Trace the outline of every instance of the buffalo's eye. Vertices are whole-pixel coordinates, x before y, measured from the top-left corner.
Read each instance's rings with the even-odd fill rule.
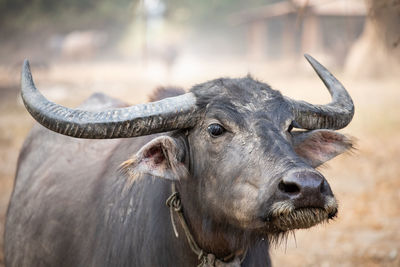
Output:
[[[207,129],[209,133],[212,137],[217,137],[221,135],[226,131],[220,124],[214,123],[212,124],[210,124]]]
[[[294,126],[293,127],[293,123],[291,123],[288,128],[287,130],[289,134],[290,133],[291,133],[292,130]]]

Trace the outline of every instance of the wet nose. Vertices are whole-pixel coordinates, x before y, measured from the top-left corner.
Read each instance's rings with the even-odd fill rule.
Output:
[[[299,171],[290,173],[284,177],[282,179],[279,183],[278,186],[279,193],[286,199],[291,199],[296,208],[307,207],[318,207],[323,208],[325,204],[326,197],[333,196],[331,189],[325,178],[320,174],[316,172],[308,171]]]

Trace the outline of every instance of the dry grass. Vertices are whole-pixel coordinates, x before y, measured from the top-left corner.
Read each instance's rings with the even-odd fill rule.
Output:
[[[357,138],[357,149],[354,153],[341,156],[333,160],[321,170],[327,178],[339,202],[339,217],[332,223],[297,232],[296,239],[289,237],[287,243],[271,250],[274,266],[400,266],[400,140],[399,136],[400,124],[400,113],[398,109],[400,97],[399,79],[391,78],[383,80],[356,80],[339,76],[353,96],[356,106],[356,115],[351,125],[343,131]],[[221,75],[244,76],[249,70],[257,77],[267,81],[287,95],[299,99],[303,99],[316,103],[328,102],[329,97],[316,77],[308,72],[290,73],[290,79],[286,79],[288,72],[281,68],[273,69],[263,65],[251,67],[225,62],[224,65],[208,65],[208,69],[197,66],[190,69],[180,65],[176,66],[171,79],[167,79],[165,73],[156,66],[145,72],[137,66],[125,63],[98,63],[58,65],[46,70],[34,71],[37,84],[50,99],[72,107],[96,90],[124,99],[130,99],[132,103],[145,101],[147,93],[157,85],[175,83],[187,86]],[[2,165],[0,169],[0,236],[2,236],[5,213],[12,188],[14,174],[18,153],[24,138],[33,122],[26,112],[17,97],[18,85],[18,73],[0,67],[0,158]],[[2,264],[2,239],[0,239],[0,267]],[[153,77],[160,77],[159,81]]]

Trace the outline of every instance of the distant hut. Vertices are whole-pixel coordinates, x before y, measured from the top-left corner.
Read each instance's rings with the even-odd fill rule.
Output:
[[[344,60],[345,56],[351,45],[362,32],[367,10],[363,1],[351,0],[292,0],[290,1],[283,1],[261,7],[244,10],[231,16],[232,22],[237,25],[244,25],[247,29],[247,47],[248,53],[252,58],[257,59],[291,57],[295,55],[300,55],[305,52],[310,53],[323,53],[333,55]]]

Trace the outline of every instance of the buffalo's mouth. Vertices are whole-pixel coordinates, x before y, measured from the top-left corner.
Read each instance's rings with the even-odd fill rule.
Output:
[[[289,202],[279,202],[274,204],[269,217],[269,221],[276,232],[284,232],[296,229],[300,229],[309,228],[320,223],[327,222],[332,219],[337,215],[338,207],[335,199],[331,197],[327,202],[324,207],[306,207],[296,208]]]
[[[308,228],[320,223],[325,222],[332,218],[337,214],[329,214],[325,209],[319,208],[299,208],[301,209],[296,209],[287,214],[273,217],[272,222],[275,227],[280,231],[286,231],[296,229]]]

